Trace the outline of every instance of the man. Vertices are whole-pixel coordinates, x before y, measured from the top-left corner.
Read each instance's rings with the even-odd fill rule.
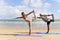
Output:
[[[31,33],[31,26],[29,18],[28,20],[28,15],[32,14],[33,12],[34,14],[34,18],[36,19],[35,13],[34,10],[32,11],[27,14],[26,14],[23,12],[21,13],[22,17],[16,17],[19,18],[23,18],[27,23],[28,21],[29,29],[29,36]]]
[[[40,15],[41,16],[36,18],[40,18],[47,23],[47,32],[45,33],[48,33],[50,29],[50,23],[53,22],[54,22],[54,15],[52,14],[48,14],[44,15],[40,14]],[[46,17],[48,16],[52,16],[52,19]]]

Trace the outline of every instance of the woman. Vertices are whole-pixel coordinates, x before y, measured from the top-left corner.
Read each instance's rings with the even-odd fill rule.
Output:
[[[31,26],[29,18],[28,20],[28,15],[32,14],[33,12],[34,14],[34,18],[36,19],[35,13],[34,10],[32,11],[27,14],[26,14],[23,12],[21,13],[22,17],[16,17],[19,18],[23,18],[27,23],[28,21],[29,29],[29,36],[31,33]]]

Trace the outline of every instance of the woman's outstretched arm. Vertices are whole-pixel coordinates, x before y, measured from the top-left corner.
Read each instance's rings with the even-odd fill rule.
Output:
[[[26,13],[27,16],[35,12],[34,11],[34,10],[30,12],[27,14]]]
[[[17,17],[14,19],[22,18],[24,17]]]

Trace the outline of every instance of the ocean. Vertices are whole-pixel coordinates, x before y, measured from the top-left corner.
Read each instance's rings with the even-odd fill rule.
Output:
[[[22,27],[23,29],[23,27],[27,28],[28,27],[28,23],[26,22],[22,19],[0,19],[0,28],[7,28],[5,27],[12,28],[17,28]],[[40,19],[36,19],[38,20],[34,20],[31,24],[33,24],[31,26],[35,28],[46,28],[47,27],[46,23],[42,20]],[[53,28],[59,28],[60,26],[60,20],[58,19],[56,19],[55,22],[51,22],[50,27]]]

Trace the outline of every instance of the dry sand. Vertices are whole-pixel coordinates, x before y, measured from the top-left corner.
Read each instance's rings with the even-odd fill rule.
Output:
[[[52,28],[50,29],[50,33],[48,34],[44,34],[45,31],[46,33],[46,28],[32,28],[32,33],[29,37],[28,32],[28,28],[0,28],[0,40],[60,40],[60,35],[59,31],[60,33],[60,28]],[[39,32],[44,32],[42,33],[37,33]],[[53,32],[53,33],[52,34],[52,32]],[[22,35],[23,34],[25,35]]]

